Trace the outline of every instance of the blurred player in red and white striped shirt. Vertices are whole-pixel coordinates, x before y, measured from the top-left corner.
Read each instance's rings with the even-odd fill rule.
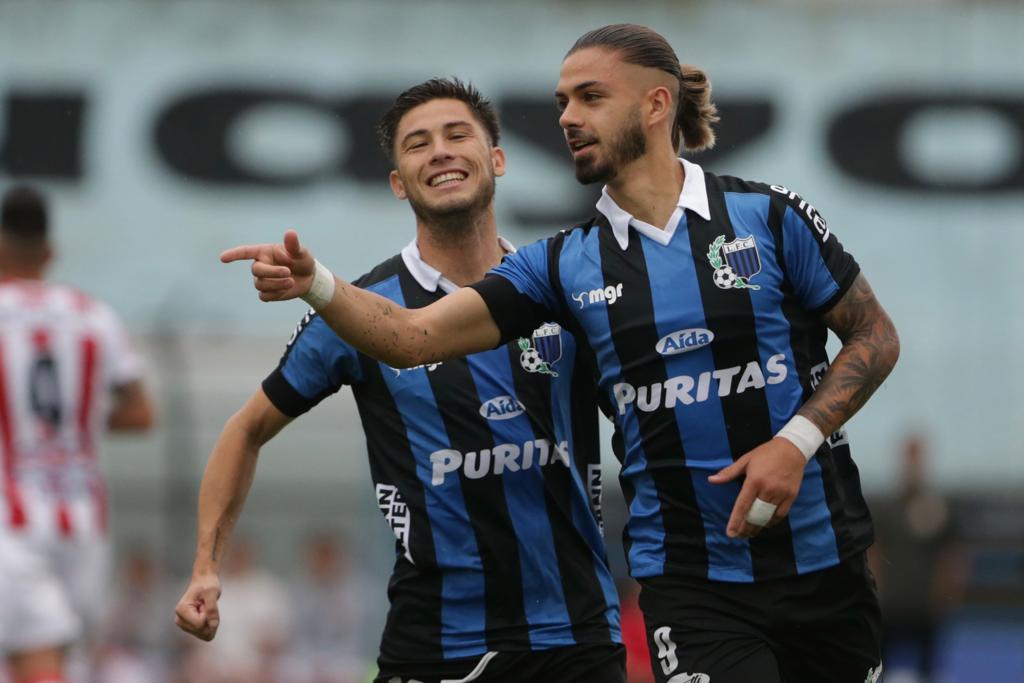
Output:
[[[5,193],[0,218],[0,649],[15,683],[64,683],[66,647],[86,637],[100,615],[107,578],[108,555],[106,491],[97,460],[97,444],[105,430],[144,430],[152,426],[153,408],[141,380],[141,362],[118,318],[108,306],[70,287],[43,281],[54,254],[47,233],[47,211],[42,195],[28,187],[18,187]]]

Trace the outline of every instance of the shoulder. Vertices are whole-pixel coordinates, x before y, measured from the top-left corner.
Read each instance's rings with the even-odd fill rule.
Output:
[[[363,289],[371,289],[407,271],[405,265],[400,254],[397,254],[378,264],[368,272],[353,280],[352,284]]]
[[[285,359],[295,355],[293,351],[300,349],[299,356],[306,358],[308,353],[314,356],[329,356],[333,354],[344,352],[351,347],[333,332],[333,331],[311,307],[306,312],[294,329],[286,344]]]
[[[792,208],[809,222],[813,224],[819,213],[815,207],[797,192],[782,184],[761,182],[743,179],[732,176],[715,176],[711,174],[705,174],[709,178],[713,178],[718,187],[724,192],[768,195],[772,199]]]
[[[607,224],[607,219],[602,213],[596,213],[569,228],[560,231],[555,237],[564,240],[573,240],[584,239],[589,236],[591,232]]]
[[[594,231],[607,224],[607,220],[602,214],[598,213],[567,228],[560,230],[553,235],[539,241],[534,244],[543,245],[543,250],[547,252],[549,256],[554,257],[567,249],[578,248]]]
[[[767,183],[746,179],[728,175],[716,175],[705,171],[705,183],[709,190],[716,189],[722,192],[731,193],[768,195],[772,194],[772,186]]]
[[[777,202],[779,206],[793,209],[788,214],[798,219],[825,239],[828,235],[828,227],[824,218],[815,206],[798,193],[786,186],[778,183],[767,183],[742,179],[732,176],[715,176],[711,174],[705,174],[709,179],[713,178],[715,184],[722,192],[767,195],[772,202]]]

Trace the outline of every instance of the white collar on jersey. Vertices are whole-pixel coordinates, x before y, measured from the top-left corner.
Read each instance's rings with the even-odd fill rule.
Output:
[[[436,292],[439,286],[444,293],[449,294],[457,290],[459,286],[447,278],[439,271],[422,259],[417,243],[414,239],[402,249],[401,256],[406,267],[420,286],[431,292]],[[509,241],[498,235],[499,245],[506,254],[514,253],[516,249]]]
[[[706,220],[710,220],[710,213],[704,173],[701,166],[680,158],[685,174],[684,182],[679,197],[676,208],[664,229],[660,229],[652,225],[637,219],[623,209],[610,197],[606,185],[596,206],[598,210],[608,218],[617,241],[623,250],[627,250],[630,225],[640,233],[663,245],[668,245],[686,209],[692,210]]]

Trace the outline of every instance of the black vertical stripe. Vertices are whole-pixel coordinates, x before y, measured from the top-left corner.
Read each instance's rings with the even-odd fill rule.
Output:
[[[541,468],[544,484],[545,507],[552,533],[564,599],[571,623],[573,635],[577,643],[607,640],[611,637],[604,614],[606,608],[600,583],[593,561],[592,549],[573,523],[572,501],[579,495],[573,491],[572,475],[568,468],[558,465]],[[558,442],[552,419],[550,377],[524,371],[519,361],[519,351],[510,345],[509,352],[516,394],[526,409],[526,413],[536,438],[546,438],[553,444]],[[595,459],[594,451],[584,450],[597,437],[575,431],[571,461],[574,467],[586,469],[586,464]],[[575,372],[574,366],[564,362],[558,364],[557,371],[564,373]],[[592,431],[596,432],[596,420]],[[596,414],[596,408],[592,407],[591,411]]]
[[[825,359],[824,347],[828,330],[805,310],[796,297],[785,258],[785,237],[783,225],[788,205],[784,198],[777,193],[771,193],[770,198],[768,225],[775,240],[775,256],[783,274],[782,291],[782,312],[790,327],[790,345],[793,352],[793,362],[803,390],[802,402],[806,402],[812,393],[811,368]],[[831,449],[826,444],[815,456],[821,469],[824,494],[829,511],[831,524],[840,550],[851,545],[851,534],[837,480]],[[820,349],[819,358],[813,353],[813,349]]]
[[[613,345],[619,361],[623,380],[636,388],[638,394],[656,384],[663,385],[668,376],[663,359],[655,352],[658,339],[650,281],[640,235],[630,230],[628,248],[623,252],[607,222],[599,234],[600,257],[605,287],[622,285],[622,296],[613,304],[606,304]],[[648,413],[635,406],[641,440],[647,461],[647,469],[653,480],[661,506],[665,540],[666,564],[680,566],[706,565],[708,559],[703,523],[689,470],[685,465],[685,454],[674,411],[658,408]]]
[[[365,435],[374,435],[368,441],[370,471],[373,481],[393,485],[401,492],[410,511],[409,550],[421,565],[416,566],[408,561],[396,540],[396,562],[388,587],[388,595],[391,606],[381,640],[381,653],[384,658],[399,660],[410,657],[408,643],[427,644],[428,652],[416,651],[417,658],[443,659],[441,634],[442,596],[441,573],[437,571],[436,555],[423,486],[416,474],[416,463],[401,416],[382,376],[378,363],[361,355],[364,381],[353,388]]]
[[[482,564],[485,588],[485,620],[488,649],[530,649],[528,626],[525,614],[523,585],[517,538],[508,508],[502,478],[486,475],[475,480],[466,476],[464,469],[459,469],[460,484],[470,523],[473,529]],[[486,420],[479,412],[481,402],[467,359],[449,360],[427,375],[452,448],[464,454],[495,445],[493,435]],[[411,303],[428,296],[409,274],[403,273],[400,281],[407,307],[420,307]]]
[[[721,289],[714,284],[712,265],[705,259],[695,259],[700,293],[708,326],[715,334],[715,342],[711,347],[716,369],[744,366],[760,359],[754,313],[749,290]],[[733,391],[720,399],[731,452],[735,459],[773,438],[768,400],[764,389],[754,389],[735,393],[737,376],[732,379]],[[705,254],[710,244],[720,235],[724,235],[727,242],[736,238],[729,214],[724,193],[729,182],[706,172],[705,176],[711,218],[708,222],[690,210],[687,214],[689,237],[693,254]],[[754,577],[790,575],[796,572],[796,563],[789,524],[787,520],[771,528],[767,528],[750,541]]]

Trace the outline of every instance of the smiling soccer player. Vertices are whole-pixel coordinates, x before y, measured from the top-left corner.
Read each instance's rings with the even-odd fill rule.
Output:
[[[557,325],[541,322],[500,347],[465,357],[395,367],[372,360],[338,338],[322,318],[311,312],[300,324],[279,365],[245,407],[229,421],[213,453],[201,490],[199,540],[193,580],[177,608],[179,626],[205,639],[217,632],[218,565],[222,547],[245,496],[258,448],[287,424],[345,384],[351,385],[363,422],[378,505],[397,538],[396,561],[389,587],[391,606],[381,644],[379,682],[493,681],[554,680],[585,683],[622,683],[625,675],[616,597],[600,529],[600,473],[596,400],[588,351]],[[452,297],[459,286],[478,280],[514,248],[497,235],[493,203],[496,179],[506,170],[495,110],[474,88],[453,80],[434,79],[403,92],[379,124],[382,148],[395,165],[389,179],[396,198],[408,200],[416,216],[416,239],[356,283],[397,306],[422,307]]]

